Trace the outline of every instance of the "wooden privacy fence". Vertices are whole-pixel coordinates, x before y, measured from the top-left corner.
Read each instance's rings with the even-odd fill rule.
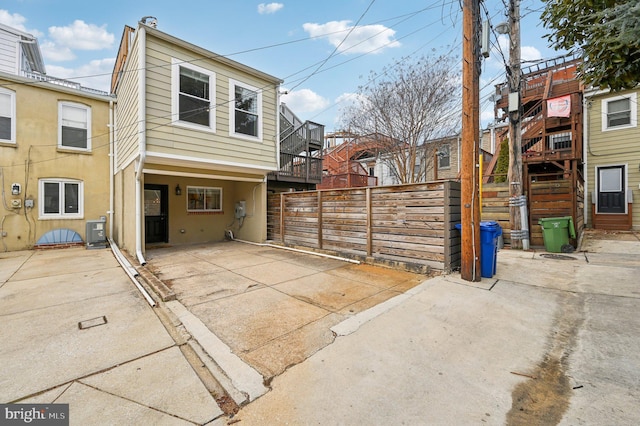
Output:
[[[426,267],[447,271],[455,269],[460,263],[460,236],[454,225],[460,222],[460,184],[451,180],[426,183],[391,186],[341,189],[270,194],[268,198],[268,239],[290,246],[297,246],[332,252],[351,257],[404,265],[409,268]]]

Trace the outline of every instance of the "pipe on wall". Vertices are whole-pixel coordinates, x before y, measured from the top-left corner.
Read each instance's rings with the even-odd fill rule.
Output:
[[[139,152],[135,172],[135,223],[136,255],[138,260],[141,265],[145,265],[146,261],[142,252],[142,212],[143,192],[142,188],[143,182],[142,178],[144,165],[146,160],[146,86],[146,33],[143,24],[139,24],[138,28],[139,34],[139,50],[138,54],[139,58],[138,93],[138,131]]]

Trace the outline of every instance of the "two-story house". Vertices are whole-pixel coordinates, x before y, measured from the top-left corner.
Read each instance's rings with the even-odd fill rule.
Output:
[[[585,217],[588,224],[597,229],[614,230],[640,229],[640,209],[633,209],[634,200],[640,199],[640,127],[638,127],[638,100],[640,88],[616,92],[595,89],[586,91],[584,97],[584,115],[585,119],[584,132],[585,154],[585,191],[590,201],[585,203]]]
[[[74,244],[83,245],[86,241],[86,221],[105,219],[109,208],[109,187],[108,183],[110,138],[110,105],[113,100],[107,93],[85,88],[73,82],[47,76],[37,39],[31,35],[0,24],[0,175],[2,204],[0,208],[0,251],[9,251]]]
[[[192,243],[223,240],[226,236],[258,242],[266,240],[266,200],[267,174],[278,169],[279,120],[278,113],[280,79],[189,43],[159,30],[155,18],[142,18],[136,28],[125,26],[112,78],[112,91],[118,96],[115,111],[113,184],[114,188],[114,240],[144,263],[145,246],[154,243]]]

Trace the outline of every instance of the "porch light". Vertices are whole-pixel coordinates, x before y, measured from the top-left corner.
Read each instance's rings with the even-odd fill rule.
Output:
[[[181,188],[179,184],[177,184],[177,186],[175,188],[175,194],[179,196],[182,192]]]

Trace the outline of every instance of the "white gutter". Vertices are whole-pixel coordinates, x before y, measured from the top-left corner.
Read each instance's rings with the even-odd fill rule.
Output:
[[[275,135],[276,143],[275,141],[276,147],[276,165],[277,163],[276,174],[280,169],[281,165],[280,164],[280,122],[281,106],[280,104],[281,100],[280,90],[280,86],[277,86],[276,89],[277,98],[276,103],[276,137]]]
[[[114,118],[113,101],[109,101],[109,106],[109,179],[109,211],[107,212],[109,217],[109,232],[108,234],[109,238],[113,238],[113,227],[114,205],[114,136],[113,132],[115,131]]]
[[[139,58],[138,91],[138,123],[139,145],[139,154],[136,166],[135,175],[135,225],[136,255],[138,260],[141,265],[145,265],[146,261],[142,252],[142,197],[142,178],[146,157],[146,92],[145,88],[146,80],[146,33],[143,25],[139,25],[138,29],[139,33],[139,50],[138,54]]]
[[[120,264],[131,280],[142,294],[151,306],[155,306],[156,303],[143,286],[139,282],[136,277],[139,275],[137,271],[126,258],[121,252],[113,240],[109,237],[109,243],[113,253],[116,258]]]

